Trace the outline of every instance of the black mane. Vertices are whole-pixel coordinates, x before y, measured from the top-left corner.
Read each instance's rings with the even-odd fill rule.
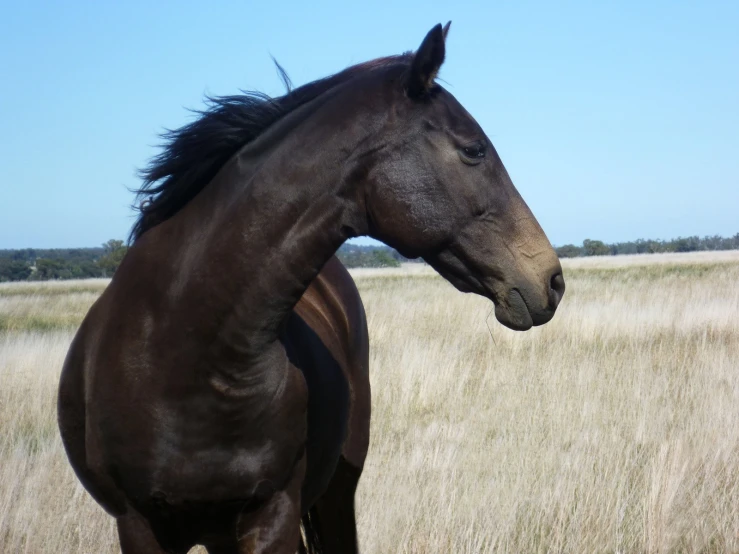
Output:
[[[206,110],[193,110],[199,117],[194,121],[178,129],[165,131],[161,136],[164,140],[163,149],[140,173],[143,183],[141,188],[134,190],[140,206],[134,206],[140,213],[129,235],[129,242],[134,242],[148,230],[172,217],[200,192],[215,176],[222,166],[237,152],[285,115],[316,98],[330,89],[368,71],[400,65],[407,66],[411,59],[409,53],[375,60],[350,67],[339,73],[292,90],[289,78],[281,67],[277,65],[278,72],[287,89],[285,96],[274,98],[259,92],[244,91],[239,95],[206,98]]]

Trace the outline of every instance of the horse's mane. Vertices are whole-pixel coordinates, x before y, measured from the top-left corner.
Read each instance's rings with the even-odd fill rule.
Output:
[[[200,192],[212,180],[223,165],[237,152],[281,118],[333,88],[369,71],[401,65],[408,66],[411,60],[410,53],[375,60],[350,67],[332,76],[293,89],[285,71],[276,63],[278,71],[287,91],[284,96],[273,98],[260,92],[244,91],[238,95],[216,97],[206,96],[206,110],[192,110],[199,116],[196,120],[178,129],[165,131],[161,136],[164,140],[161,150],[140,173],[143,183],[141,188],[134,190],[137,196],[139,214],[129,236],[129,242],[134,242],[148,230],[173,216]]]

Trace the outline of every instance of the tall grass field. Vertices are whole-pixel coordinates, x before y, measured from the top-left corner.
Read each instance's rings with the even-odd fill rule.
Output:
[[[370,329],[373,399],[372,444],[357,496],[361,551],[365,554],[486,553],[739,553],[739,252],[575,259],[563,261],[568,292],[551,323],[524,333],[509,331],[495,321],[489,300],[460,293],[425,266],[353,271],[366,307]],[[66,459],[56,427],[55,396],[61,366],[73,334],[90,305],[107,285],[106,280],[0,284],[0,553],[118,553],[114,523],[78,483]]]

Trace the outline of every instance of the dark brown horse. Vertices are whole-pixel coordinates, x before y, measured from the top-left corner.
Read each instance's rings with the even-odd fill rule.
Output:
[[[299,547],[307,552],[357,553],[353,500],[369,442],[370,401],[367,328],[362,304],[352,279],[333,255],[345,239],[366,234],[389,244],[408,257],[422,257],[459,289],[492,299],[498,321],[520,331],[550,320],[565,289],[559,262],[547,239],[517,191],[484,132],[452,95],[433,82],[445,55],[446,28],[432,28],[416,53],[367,62],[272,99],[254,93],[218,99],[194,123],[171,133],[165,150],[148,169],[142,195],[147,199],[132,234],[133,244],[105,292],[91,309],[73,341],[63,369],[59,394],[59,424],[69,459],[84,487],[116,519],[123,553],[181,553],[200,543],[213,553],[294,553]]]

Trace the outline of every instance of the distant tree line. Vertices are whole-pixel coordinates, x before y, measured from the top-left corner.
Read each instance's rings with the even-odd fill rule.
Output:
[[[0,250],[0,282],[9,281],[75,279],[103,277],[112,277],[128,249],[123,241],[112,239],[97,248]],[[719,236],[705,237],[681,237],[668,241],[639,239],[635,241],[608,244],[598,240],[586,239],[581,246],[569,244],[555,248],[561,258],[586,256],[721,250],[739,249],[739,232],[732,237],[724,238]],[[348,268],[373,267],[398,267],[401,263],[417,261],[405,258],[395,250],[385,245],[373,246],[365,245],[343,244],[336,255]]]
[[[639,239],[635,241],[614,243],[610,244],[597,240],[586,239],[581,246],[569,244],[555,248],[559,257],[564,258],[586,256],[597,256],[634,254],[705,251],[730,250],[739,250],[739,232],[732,237],[708,236],[702,238],[697,236],[683,237],[665,241],[659,240]]]
[[[110,240],[98,248],[59,249],[36,249],[0,250],[0,282],[11,281],[76,279],[103,277],[111,277],[121,262],[128,248],[122,240]],[[351,268],[360,267],[398,267],[401,262],[408,261],[393,249],[386,246],[365,246],[344,244],[337,254],[344,265]]]
[[[123,241],[113,239],[98,248],[54,249],[38,249],[0,250],[0,282],[7,281],[77,279],[112,276],[125,255],[127,248]]]
[[[347,268],[376,267],[399,267],[402,262],[411,261],[406,259],[395,250],[387,246],[356,245],[347,243],[342,246],[336,254],[339,259]]]

